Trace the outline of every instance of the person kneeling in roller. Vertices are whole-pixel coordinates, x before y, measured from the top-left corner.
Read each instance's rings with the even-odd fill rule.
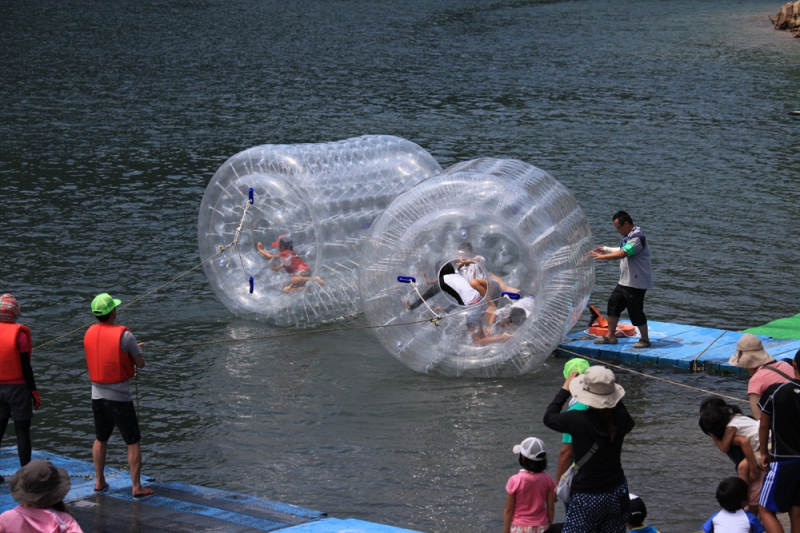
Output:
[[[483,319],[486,305],[481,305],[481,301],[485,295],[485,285],[476,280],[468,281],[456,272],[453,262],[448,262],[439,270],[439,284],[442,290],[453,298],[460,306],[469,308],[466,315],[466,325],[472,337],[473,342],[481,345],[507,341],[511,336],[508,332],[500,336],[487,337],[483,329]],[[456,307],[453,306],[446,310],[448,312]]]
[[[510,305],[497,309],[488,315],[487,319],[488,325],[484,332],[488,335],[493,334],[492,326],[496,323],[499,327],[522,326],[534,311],[535,301],[533,296],[528,294],[520,294],[521,298]]]
[[[299,290],[303,288],[309,280],[314,279],[320,286],[324,286],[324,282],[319,276],[311,277],[311,271],[309,266],[297,256],[293,249],[293,239],[288,235],[282,235],[274,245],[278,246],[279,254],[272,254],[264,250],[261,242],[257,243],[258,251],[269,260],[279,256],[280,262],[273,263],[270,267],[274,272],[284,268],[291,277],[290,283],[282,289],[285,292],[291,292]]]

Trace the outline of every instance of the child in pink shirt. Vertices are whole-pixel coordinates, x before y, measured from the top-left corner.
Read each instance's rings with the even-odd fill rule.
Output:
[[[545,444],[538,438],[531,437],[526,439],[520,444],[514,446],[513,453],[519,454],[519,462],[523,469],[517,474],[511,477],[506,486],[507,497],[504,512],[504,533],[542,533],[553,523],[554,515],[555,492],[556,488],[553,478],[545,471],[547,467]]]

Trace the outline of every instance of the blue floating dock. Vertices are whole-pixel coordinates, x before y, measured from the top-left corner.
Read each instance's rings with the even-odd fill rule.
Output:
[[[178,532],[212,531],[222,533],[251,533],[280,530],[287,533],[419,533],[410,530],[354,519],[342,519],[327,517],[326,513],[237,493],[207,488],[181,483],[159,482],[143,475],[141,481],[157,493],[138,502],[132,499],[129,471],[116,471],[106,467],[106,478],[110,486],[106,493],[94,494],[94,468],[92,463],[46,452],[34,451],[32,459],[47,459],[70,474],[72,487],[65,500],[68,509],[86,533],[101,533],[125,531]],[[20,466],[15,446],[0,449],[0,472],[7,481],[0,486],[0,513],[18,505],[11,496],[8,482]]]
[[[620,338],[618,344],[594,344],[593,339],[585,332],[576,332],[568,335],[566,340],[556,349],[555,354],[562,357],[573,357],[577,354],[599,359],[617,360],[626,363],[644,363],[690,370],[695,364],[697,370],[703,370],[728,373],[747,373],[742,369],[729,365],[728,360],[736,351],[736,343],[745,333],[664,322],[648,321],[650,339],[653,346],[645,349],[637,349],[632,346],[638,341],[638,337]],[[800,339],[776,339],[767,336],[756,335],[762,340],[765,350],[777,359],[793,358],[800,347]]]

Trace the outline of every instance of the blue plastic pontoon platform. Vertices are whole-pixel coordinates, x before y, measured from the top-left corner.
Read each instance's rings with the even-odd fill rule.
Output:
[[[65,499],[68,509],[86,533],[151,532],[185,533],[201,531],[211,531],[221,533],[251,533],[280,530],[287,533],[417,533],[410,530],[359,520],[329,518],[325,513],[242,494],[212,489],[181,483],[162,483],[142,475],[143,483],[155,490],[156,494],[140,501],[132,500],[129,471],[115,471],[106,467],[106,478],[111,488],[103,494],[94,494],[94,469],[92,463],[73,459],[52,453],[34,451],[32,459],[48,459],[58,467],[66,469],[70,474],[72,488]],[[0,472],[7,481],[0,486],[0,513],[18,505],[11,496],[8,482],[19,467],[18,457],[14,446],[0,449]]]
[[[648,363],[657,366],[665,366],[691,370],[696,364],[696,369],[732,373],[746,373],[743,369],[729,365],[728,360],[736,351],[736,343],[744,333],[711,328],[662,322],[648,321],[650,338],[652,347],[644,349],[637,349],[632,346],[638,341],[638,337],[628,338],[619,338],[618,344],[594,344],[593,339],[585,332],[573,332],[555,351],[556,356],[571,357],[577,354],[599,359],[613,359],[628,363]],[[800,339],[775,339],[765,336],[757,335],[762,341],[767,352],[777,359],[794,358],[795,354],[800,348]]]

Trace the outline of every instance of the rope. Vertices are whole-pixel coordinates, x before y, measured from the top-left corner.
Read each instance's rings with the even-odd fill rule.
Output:
[[[700,353],[692,362],[690,366],[690,372],[694,373],[698,372],[697,366],[697,362],[702,355],[718,340],[727,332],[723,331],[717,338],[704,349]]]
[[[724,398],[743,403],[749,403],[749,401],[734,397],[680,383],[656,376],[650,375],[627,368],[609,363],[605,361],[597,359],[562,348],[558,348],[558,350],[582,358],[597,362],[604,365],[624,371],[660,381],[670,384],[675,385],[696,391]]]
[[[123,310],[146,297],[177,281],[204,264],[224,252],[230,245],[226,247],[220,247],[219,251],[205,260],[191,268],[185,272],[164,284],[149,292],[133,300],[118,309]],[[77,332],[88,328],[96,322],[89,322],[69,332],[44,343],[33,349],[38,350],[50,344],[67,337]]]
[[[435,318],[431,318],[420,320],[400,323],[370,326],[361,326],[338,328],[330,328],[318,330],[295,332],[252,337],[248,337],[191,343],[164,345],[146,346],[142,346],[142,350],[158,350],[200,346],[249,341],[262,340],[294,336],[307,335],[322,333],[357,330],[363,330],[402,326],[430,322],[438,325]]]
[[[434,312],[420,293],[415,282],[411,281],[411,285],[414,289],[420,299],[435,318],[439,318],[438,314]]]

